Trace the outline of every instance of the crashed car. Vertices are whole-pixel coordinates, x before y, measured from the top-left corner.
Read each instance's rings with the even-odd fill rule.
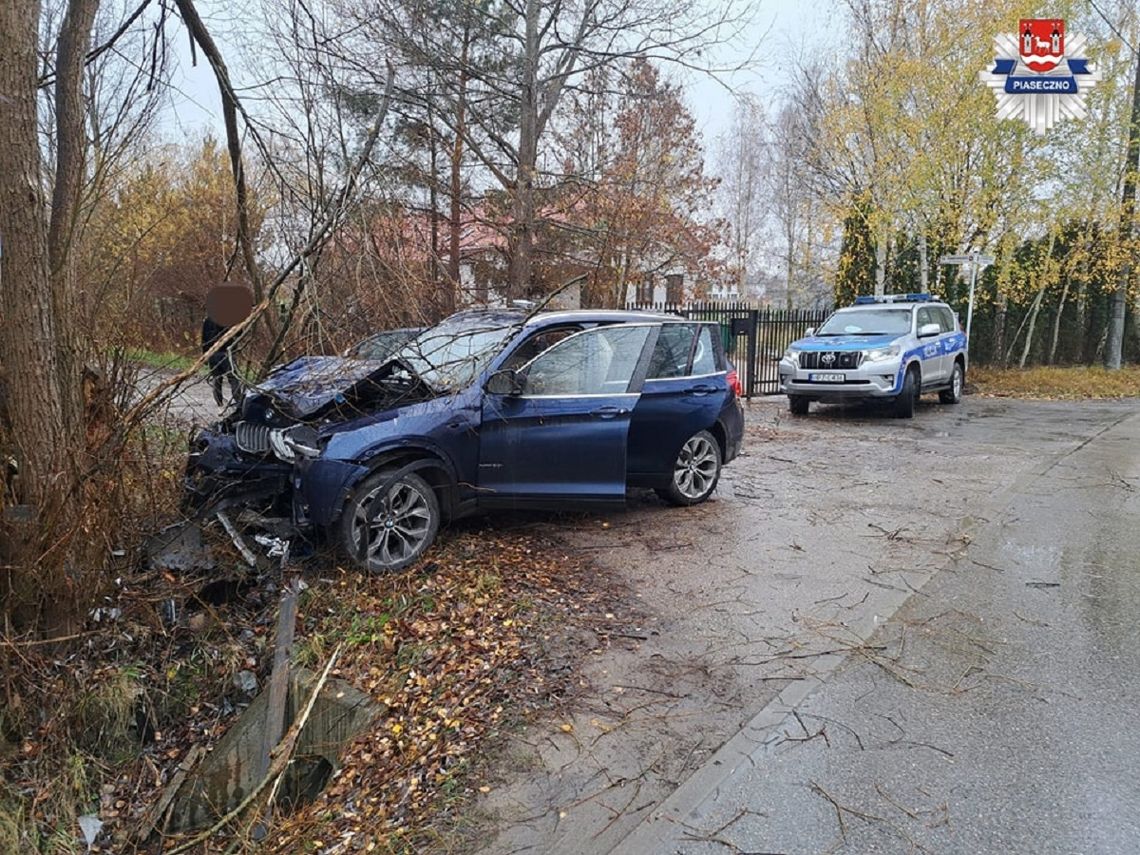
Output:
[[[187,503],[204,510],[239,507],[262,521],[313,539],[328,538],[361,566],[374,571],[397,570],[415,562],[433,542],[443,522],[474,512],[500,508],[556,509],[622,504],[628,487],[651,487],[670,503],[689,506],[706,500],[716,487],[722,467],[739,453],[744,428],[739,381],[725,358],[717,325],[637,312],[582,311],[527,314],[520,311],[464,311],[423,332],[384,361],[328,358],[276,376],[250,393],[238,411],[193,438],[186,476]]]

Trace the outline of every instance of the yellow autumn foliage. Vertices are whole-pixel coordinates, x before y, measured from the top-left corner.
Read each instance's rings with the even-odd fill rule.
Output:
[[[206,291],[232,268],[231,278],[241,279],[241,257],[235,257],[236,221],[233,181],[226,149],[209,135],[199,143],[183,146],[163,146],[149,151],[119,178],[109,194],[95,205],[85,239],[80,267],[88,321],[105,347],[123,344],[182,349],[196,346]],[[255,186],[251,191],[251,220],[257,245],[266,210]]]

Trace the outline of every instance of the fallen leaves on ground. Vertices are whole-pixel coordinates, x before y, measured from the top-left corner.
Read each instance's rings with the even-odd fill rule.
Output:
[[[969,382],[972,393],[990,397],[1006,397],[1067,400],[1124,398],[1140,396],[1140,366],[1126,366],[1117,371],[1110,371],[1098,366],[1051,366],[1022,369],[1012,368],[974,367],[970,369]]]
[[[488,741],[509,724],[560,700],[571,672],[566,628],[591,622],[614,609],[614,598],[564,548],[536,537],[483,530],[458,534],[432,553],[423,566],[403,574],[373,577],[346,570],[314,585],[302,606],[298,654],[304,664],[315,665],[333,646],[345,646],[334,674],[370,695],[384,710],[371,729],[352,745],[341,767],[315,802],[290,817],[279,817],[268,852],[418,851],[429,833],[433,838],[465,799],[490,788],[470,773]]]
[[[384,712],[349,749],[341,767],[315,802],[290,815],[275,815],[270,840],[255,848],[271,852],[398,852],[423,850],[425,840],[438,841],[467,799],[491,790],[479,764],[495,736],[536,712],[556,706],[570,686],[581,647],[574,639],[582,628],[605,633],[623,596],[558,544],[529,530],[502,530],[493,523],[471,523],[446,534],[420,565],[393,575],[369,575],[317,561],[304,572],[308,587],[300,601],[294,660],[318,669],[338,645],[343,649],[333,674],[373,697]],[[138,852],[135,830],[194,745],[211,749],[237,719],[249,698],[232,679],[240,670],[253,673],[262,687],[269,678],[280,574],[183,579],[169,573],[125,576],[108,604],[115,618],[84,636],[82,645],[63,658],[31,647],[20,655],[39,670],[35,700],[50,710],[49,696],[67,700],[28,734],[18,755],[2,759],[8,785],[0,797],[28,801],[28,820],[42,833],[79,838],[71,803],[88,803],[103,824],[99,842],[89,852]],[[231,850],[257,811],[252,811],[199,851]],[[176,845],[177,838],[150,839],[143,852]],[[105,722],[115,714],[114,742]]]

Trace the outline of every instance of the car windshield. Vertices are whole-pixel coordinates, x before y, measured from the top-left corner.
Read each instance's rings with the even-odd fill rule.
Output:
[[[879,334],[904,334],[910,332],[911,322],[911,308],[898,309],[880,308],[871,308],[846,310],[833,314],[816,332],[817,336],[870,335]]]
[[[420,331],[415,329],[399,329],[375,334],[363,340],[351,348],[345,353],[345,357],[367,360],[383,360]]]
[[[498,353],[518,327],[519,322],[506,316],[467,316],[452,317],[425,331],[395,353],[392,357],[407,365],[423,382],[436,391],[458,390],[470,385],[494,355]]]

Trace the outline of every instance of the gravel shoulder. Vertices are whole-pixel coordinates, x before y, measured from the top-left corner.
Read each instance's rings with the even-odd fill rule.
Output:
[[[217,420],[222,412],[214,400],[212,390],[203,374],[187,381],[179,386],[160,409],[153,420],[159,422],[166,421],[180,426],[205,425]],[[136,398],[140,398],[176,375],[168,369],[139,366],[135,382]]]

